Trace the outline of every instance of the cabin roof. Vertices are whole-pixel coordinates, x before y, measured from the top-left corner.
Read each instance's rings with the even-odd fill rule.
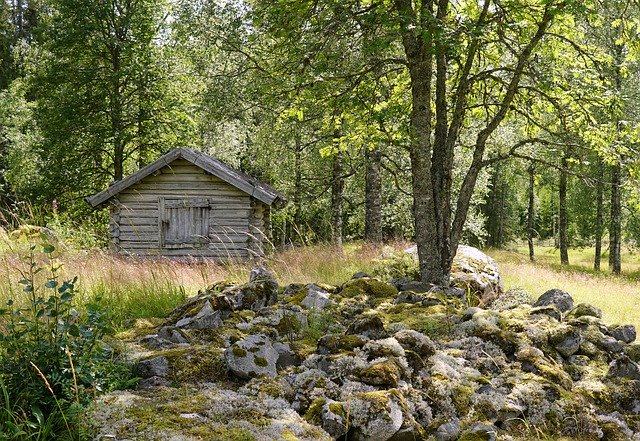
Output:
[[[156,160],[105,189],[85,199],[92,207],[98,207],[119,193],[137,183],[148,176],[178,159],[183,159],[224,181],[266,204],[281,207],[288,203],[285,196],[267,184],[231,167],[223,162],[204,153],[184,148],[175,148]]]

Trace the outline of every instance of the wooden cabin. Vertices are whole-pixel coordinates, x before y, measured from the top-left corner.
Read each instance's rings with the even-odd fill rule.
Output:
[[[244,259],[263,255],[270,236],[270,211],[272,207],[278,208],[286,204],[286,197],[268,185],[249,176],[204,153],[188,149],[177,148],[170,151],[159,159],[85,200],[93,207],[110,206],[110,224],[109,231],[111,248],[117,252],[153,256],[191,256],[212,258],[217,260]]]

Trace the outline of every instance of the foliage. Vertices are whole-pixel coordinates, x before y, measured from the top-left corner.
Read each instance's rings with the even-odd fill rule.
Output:
[[[5,309],[0,310],[3,331],[0,335],[0,378],[5,396],[5,411],[10,410],[17,421],[25,421],[21,430],[41,431],[44,424],[48,425],[47,431],[51,437],[59,436],[77,440],[80,428],[78,424],[81,407],[89,402],[95,394],[109,389],[114,385],[123,386],[132,375],[128,368],[117,367],[113,349],[105,345],[101,340],[109,331],[107,314],[95,303],[86,303],[80,310],[73,305],[77,292],[77,278],[63,281],[59,278],[60,266],[53,257],[56,248],[48,243],[41,248],[48,261],[46,269],[37,262],[36,246],[32,246],[29,253],[24,259],[25,268],[21,272],[22,295],[27,297],[27,307],[18,306],[16,299],[8,299]],[[10,432],[7,436],[15,436],[16,427],[6,426]],[[43,277],[45,283],[38,285]]]

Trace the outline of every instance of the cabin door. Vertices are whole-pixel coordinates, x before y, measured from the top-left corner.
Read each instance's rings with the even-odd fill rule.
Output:
[[[160,244],[161,248],[201,248],[206,247],[210,243],[209,234],[211,208],[209,202],[206,198],[190,198],[176,199],[160,198],[159,202]]]

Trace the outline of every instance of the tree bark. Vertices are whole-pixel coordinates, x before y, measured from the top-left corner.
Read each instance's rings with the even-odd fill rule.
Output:
[[[298,132],[295,137],[294,166],[294,188],[292,200],[294,208],[293,224],[293,228],[298,238],[302,243],[302,235],[300,234],[302,226],[302,150],[303,150],[301,137]]]
[[[528,169],[529,178],[528,199],[527,226],[527,237],[530,261],[535,261],[534,243],[535,229],[535,195],[534,191],[535,179],[535,167],[533,163],[531,163]]]
[[[621,209],[621,164],[619,160],[611,168],[611,199],[610,216],[609,239],[609,269],[615,274],[621,274],[621,220],[622,216]]]
[[[342,204],[344,184],[343,169],[343,153],[340,151],[333,156],[331,195],[331,224],[332,244],[338,248],[342,248],[342,229],[343,221]]]
[[[487,243],[488,247],[501,248],[505,242],[504,232],[505,210],[505,195],[506,191],[504,182],[502,178],[501,163],[496,163],[491,172],[491,185],[486,204],[484,205],[483,210],[487,220],[487,230],[488,236]]]
[[[378,148],[371,150],[365,148],[366,173],[365,194],[365,224],[364,241],[372,243],[382,243],[382,192],[381,169],[381,152]]]
[[[597,169],[596,194],[596,208],[595,231],[595,244],[594,267],[594,271],[600,271],[601,267],[601,258],[603,227],[604,227],[603,212],[604,180],[604,166],[601,158],[598,158]]]
[[[567,198],[568,165],[568,158],[565,153],[562,158],[561,164],[559,188],[559,204],[558,221],[560,257],[562,265],[569,265],[568,248],[568,221]]]

